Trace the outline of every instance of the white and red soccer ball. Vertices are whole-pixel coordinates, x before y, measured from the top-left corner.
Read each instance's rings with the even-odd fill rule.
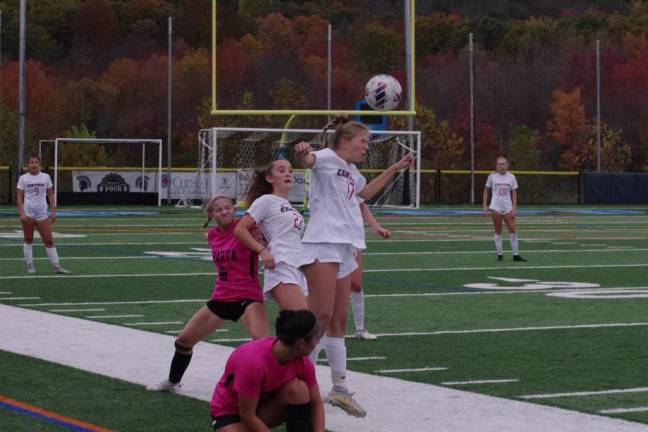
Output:
[[[393,76],[385,74],[380,74],[372,77],[367,83],[365,87],[365,99],[372,109],[382,111],[389,111],[394,109],[400,104],[402,96],[402,89],[400,84]]]

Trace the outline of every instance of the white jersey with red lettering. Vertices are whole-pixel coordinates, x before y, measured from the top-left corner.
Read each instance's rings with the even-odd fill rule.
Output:
[[[512,174],[507,172],[503,174],[497,173],[491,173],[488,178],[486,183],[486,187],[492,189],[492,198],[489,208],[502,214],[507,214],[513,209],[513,205],[511,196],[513,190],[517,189],[518,185],[515,176]]]
[[[332,149],[328,148],[314,152],[316,159],[311,171],[311,183],[309,193],[310,200],[309,204],[310,216],[303,239],[303,243],[339,243],[350,244],[357,249],[365,249],[364,226],[357,195],[366,186],[366,180],[354,164],[348,163],[337,155]]]

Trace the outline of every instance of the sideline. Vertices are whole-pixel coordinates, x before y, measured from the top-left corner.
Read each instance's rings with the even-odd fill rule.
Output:
[[[360,419],[349,416],[336,408],[326,405],[327,429],[337,432],[371,431],[377,432],[401,430],[412,431],[437,430],[447,432],[543,432],[549,431],[578,432],[593,430],[600,432],[647,432],[648,425],[518,401],[495,397],[437,386],[349,371],[348,380],[358,399],[368,412],[367,417]],[[157,383],[167,375],[172,352],[174,337],[166,335],[0,304],[0,314],[3,318],[3,324],[0,328],[0,349],[37,358],[142,385]],[[184,378],[182,395],[209,401],[215,382],[220,376],[231,348],[202,342],[195,347],[195,354]],[[323,390],[328,388],[330,381],[329,368],[317,365],[318,379]]]

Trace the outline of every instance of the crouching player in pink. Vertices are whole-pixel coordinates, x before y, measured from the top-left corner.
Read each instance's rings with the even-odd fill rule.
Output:
[[[213,429],[219,432],[247,432],[268,431],[284,423],[288,432],[324,432],[324,411],[315,374],[315,368],[307,356],[318,343],[319,328],[316,318],[309,310],[281,310],[275,324],[276,336],[253,341],[243,344],[233,351],[226,364],[224,373],[216,385],[210,404]]]

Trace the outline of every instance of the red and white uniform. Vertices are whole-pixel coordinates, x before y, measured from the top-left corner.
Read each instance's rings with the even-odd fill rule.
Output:
[[[305,227],[304,219],[300,212],[293,208],[288,200],[273,194],[265,194],[255,200],[246,212],[259,226],[268,243],[267,248],[274,258],[275,266],[274,270],[264,269],[264,293],[268,293],[280,283],[289,283],[299,285],[306,296],[306,282],[302,272],[298,268],[302,256],[301,243],[301,237]]]
[[[47,190],[53,186],[50,176],[46,173],[41,172],[35,176],[30,173],[21,175],[18,180],[17,189],[24,191],[24,198],[23,209],[28,217],[38,220],[42,220],[47,218],[47,202],[46,200]]]
[[[297,378],[303,381],[309,389],[317,385],[315,368],[307,356],[297,358],[280,365],[271,351],[277,337],[270,337],[245,343],[234,350],[227,361],[224,372],[216,386],[210,404],[211,415],[215,417],[230,414],[239,414],[239,395],[252,399],[262,400],[287,383]]]
[[[311,181],[309,193],[310,200],[309,204],[311,216],[302,241],[304,254],[301,265],[310,264],[317,259],[321,262],[336,262],[340,264],[338,278],[348,275],[357,267],[353,252],[358,249],[365,249],[364,226],[357,194],[361,192],[366,185],[366,180],[354,164],[348,163],[337,155],[332,149],[328,148],[313,153],[316,159],[312,168]]]
[[[216,227],[208,231],[208,240],[217,273],[217,277],[212,294],[211,299],[221,301],[236,301],[246,299],[250,299],[262,302],[263,298],[258,279],[258,255],[242,244],[234,234],[234,229],[239,221],[234,221],[226,230]]]
[[[507,214],[512,211],[513,207],[511,194],[513,190],[517,189],[518,185],[515,177],[513,174],[506,172],[505,174],[495,173],[491,173],[488,178],[485,186],[492,189],[492,198],[489,208],[501,214]]]

